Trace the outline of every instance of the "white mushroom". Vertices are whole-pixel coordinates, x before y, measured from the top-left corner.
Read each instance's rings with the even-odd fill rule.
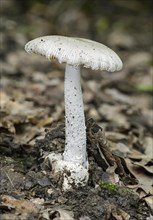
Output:
[[[105,70],[110,72],[119,71],[122,67],[122,62],[116,53],[107,47],[97,42],[81,38],[77,38],[60,36],[45,36],[33,40],[27,43],[24,49],[29,53],[34,53],[42,55],[48,58],[49,60],[56,59],[61,63],[66,63],[65,78],[65,140],[65,149],[64,153],[59,162],[59,157],[55,158],[56,156],[53,154],[50,155],[50,159],[54,165],[54,169],[69,170],[72,175],[65,177],[64,182],[65,185],[64,188],[68,188],[73,182],[77,185],[83,185],[87,182],[88,178],[88,163],[86,149],[86,132],[84,112],[83,105],[82,94],[80,82],[80,65],[95,70]]]

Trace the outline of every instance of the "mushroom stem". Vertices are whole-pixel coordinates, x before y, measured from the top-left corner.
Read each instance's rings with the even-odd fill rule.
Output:
[[[80,66],[75,66],[67,64],[66,63],[65,78],[65,126],[65,130],[66,134],[65,135],[66,142],[65,143],[64,160],[73,162],[78,163],[83,166],[86,167],[88,166],[86,148],[86,132],[85,121],[83,104],[81,87],[80,80]]]

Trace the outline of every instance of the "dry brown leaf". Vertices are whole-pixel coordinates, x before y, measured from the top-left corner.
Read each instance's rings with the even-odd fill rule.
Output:
[[[132,149],[129,154],[128,157],[128,158],[133,160],[136,161],[140,161],[142,159],[143,155],[140,151],[133,149]]]
[[[113,142],[117,142],[123,140],[128,140],[128,137],[125,135],[121,133],[111,131],[110,133],[110,131],[106,131],[105,134],[108,140],[112,141]]]
[[[144,198],[145,201],[150,208],[150,210],[153,210],[153,195],[151,195],[149,196]],[[153,192],[152,191],[152,193],[153,193]]]
[[[150,217],[147,217],[146,220],[153,220],[153,216],[151,214]]]
[[[149,137],[145,137],[143,141],[143,143],[144,153],[142,153],[134,149],[133,149],[129,155],[129,158],[135,160],[136,160],[136,161],[132,163],[137,166],[141,168],[145,171],[151,174],[153,174],[153,166],[151,160],[152,162],[153,154],[153,138]]]
[[[118,210],[113,210],[111,214],[112,214],[113,217],[117,220],[129,220],[130,219],[130,215],[121,209],[116,209]]]
[[[87,216],[83,216],[78,219],[80,220],[92,220]]]
[[[39,120],[37,124],[43,126],[45,126],[52,123],[53,122],[53,118],[51,117],[46,117],[46,118]]]
[[[143,160],[139,162],[133,162],[133,164],[139,167],[140,167],[146,171],[151,174],[153,174],[153,166],[146,166],[147,161],[148,163],[151,161],[144,159],[146,160]],[[148,159],[149,159],[149,158],[148,157]]]
[[[4,194],[1,198],[2,202],[3,205],[13,208],[18,212],[22,213],[24,212],[29,212],[27,213],[35,212],[36,214],[37,210],[33,203],[27,200],[18,200],[13,197],[5,195]]]
[[[74,214],[70,211],[65,210],[58,208],[53,210],[49,209],[43,210],[40,215],[40,219],[41,218],[48,220],[52,219],[53,220],[74,220],[73,215]]]
[[[142,169],[141,169],[133,163],[130,159],[126,158],[125,159],[126,165],[131,174],[137,179],[139,183],[138,182],[138,187],[142,188],[147,194],[149,194],[153,192],[153,183],[152,178],[151,176],[146,174],[147,173],[142,172]]]
[[[102,174],[102,178],[104,182],[109,182],[115,184],[117,184],[119,181],[119,175],[115,173],[116,165],[112,166],[111,166],[107,168],[106,172]]]
[[[112,99],[122,103],[133,104],[134,104],[132,99],[128,96],[120,92],[116,89],[105,89],[105,93],[108,95],[110,95]]]
[[[110,121],[112,121],[119,125],[124,125],[122,126],[128,125],[128,122],[124,114],[121,113],[122,107],[121,105],[115,106],[110,105],[106,104],[102,104],[104,105],[101,105],[99,109],[99,113],[105,118]]]
[[[9,97],[6,93],[2,92],[0,93],[1,107],[1,112],[5,112],[6,115],[16,116],[25,117],[28,119],[35,118],[33,117],[39,116],[39,117],[44,113],[44,109],[36,108],[34,107],[32,102],[28,101],[18,100],[11,100],[12,97]]]

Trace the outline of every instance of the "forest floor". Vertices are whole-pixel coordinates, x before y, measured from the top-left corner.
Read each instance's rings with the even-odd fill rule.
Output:
[[[66,11],[63,4],[52,3],[48,6],[42,3],[34,4],[25,10],[22,21],[21,17],[23,12],[22,7],[16,5],[16,1],[4,1],[1,23],[1,50],[0,54],[1,60],[0,123],[0,164],[1,170],[0,181],[1,185],[0,192],[0,220],[25,220],[29,219],[72,220],[153,220],[153,181],[153,140],[152,81],[153,77],[151,31],[152,26],[150,17],[145,13],[141,15],[137,11],[137,16],[129,16],[129,11],[120,17],[115,17],[115,22],[109,29],[109,24],[112,20],[106,16],[100,17],[92,16],[96,25],[92,30],[92,21],[81,8],[71,5]],[[52,172],[46,157],[50,152],[63,152],[65,140],[64,133],[64,66],[56,62],[50,62],[41,56],[27,54],[24,50],[24,45],[29,40],[47,33],[54,33],[59,34],[66,33],[70,36],[86,37],[100,41],[113,49],[122,58],[124,65],[123,70],[114,74],[82,68],[82,86],[87,129],[87,147],[89,162],[89,180],[87,186],[66,192],[62,191],[60,176],[55,176]],[[98,126],[98,132],[93,132],[94,126]],[[58,9],[61,14],[57,19]],[[111,164],[111,157],[115,162]],[[69,15],[72,22],[68,21]],[[103,144],[104,139],[108,144]],[[42,16],[42,10],[46,12]]]

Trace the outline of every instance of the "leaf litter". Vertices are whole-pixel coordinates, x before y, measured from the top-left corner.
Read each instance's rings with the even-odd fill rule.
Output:
[[[140,34],[133,31],[134,35],[130,35],[124,31],[114,31],[114,27],[109,33],[104,33],[104,42],[119,52],[124,61],[124,68],[121,72],[114,74],[94,72],[90,70],[83,70],[82,82],[87,129],[87,136],[90,178],[87,186],[80,189],[75,189],[69,192],[62,192],[61,188],[62,180],[60,175],[53,176],[50,165],[45,159],[49,152],[53,151],[62,153],[64,149],[64,130],[63,67],[55,62],[51,63],[37,56],[28,56],[23,50],[24,44],[31,38],[33,33],[25,29],[29,26],[23,26],[24,32],[16,31],[19,21],[5,10],[9,4],[13,4],[12,12],[20,16],[21,12],[15,1],[5,1],[3,5],[5,18],[7,25],[1,24],[3,28],[1,64],[0,119],[0,143],[1,153],[0,157],[1,171],[0,180],[1,184],[0,209],[0,216],[1,220],[12,219],[56,219],[60,220],[67,219],[81,220],[138,219],[151,220],[153,215],[153,199],[152,195],[153,189],[153,152],[152,148],[153,144],[152,134],[153,130],[152,91],[150,87],[152,76],[151,56],[149,36],[139,30]],[[27,23],[35,24],[35,36],[48,33],[48,25],[42,27],[43,19],[41,9],[46,10],[45,20],[50,16],[50,25],[55,28],[52,20],[60,26],[59,30],[50,31],[59,34],[65,33],[65,19],[57,19],[57,13],[60,5],[62,16],[66,19],[62,3],[58,4],[52,3],[48,6],[43,3],[33,4],[31,10],[28,6],[24,15]],[[69,32],[72,23],[68,21],[66,33],[70,35],[80,35],[81,31],[78,18],[83,19],[87,37],[94,30],[88,29],[91,21],[85,17],[85,13],[78,8],[75,12],[77,16],[73,18],[78,33]],[[101,40],[98,29],[95,37]],[[145,90],[140,89],[142,83],[146,85]],[[141,41],[143,37],[148,38],[147,42]],[[142,21],[151,22],[142,16]],[[47,7],[56,9],[55,11],[47,10]],[[67,14],[71,14],[68,8]],[[93,19],[97,19],[92,13]]]

